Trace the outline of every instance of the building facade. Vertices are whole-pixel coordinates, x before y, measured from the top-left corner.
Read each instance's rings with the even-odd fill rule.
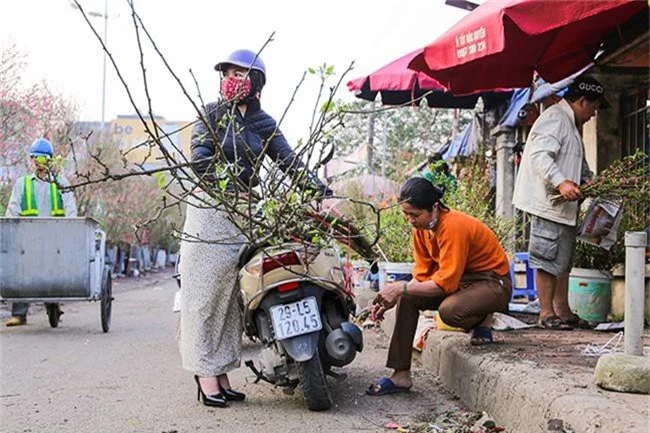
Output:
[[[119,146],[129,163],[152,167],[166,164],[163,149],[177,162],[181,162],[190,157],[190,149],[192,121],[171,121],[159,116],[153,119],[145,118],[145,123],[136,115],[119,115],[114,119],[110,120],[105,126],[105,133],[109,135],[110,139]],[[88,141],[93,142],[100,137],[102,129],[101,122],[77,122],[76,127],[76,134],[86,137],[92,131]],[[156,135],[156,130],[159,137],[159,142],[152,141],[151,137]]]

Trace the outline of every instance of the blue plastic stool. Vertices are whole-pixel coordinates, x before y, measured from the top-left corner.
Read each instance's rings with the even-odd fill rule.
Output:
[[[535,270],[529,267],[529,256],[527,252],[517,252],[514,259],[510,264],[510,276],[512,281],[513,287],[511,300],[514,300],[516,296],[526,296],[530,302],[536,299],[537,295],[535,284]],[[522,263],[525,265],[526,281],[526,287],[516,287],[515,270],[515,266]]]

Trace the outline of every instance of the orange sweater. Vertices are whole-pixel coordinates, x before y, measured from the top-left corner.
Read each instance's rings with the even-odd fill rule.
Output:
[[[441,210],[437,227],[433,230],[413,230],[413,242],[415,263],[412,277],[419,281],[432,280],[448,294],[455,292],[459,287],[462,275],[467,272],[494,271],[498,276],[506,275],[509,271],[509,262],[506,254],[493,231],[477,219],[461,212],[452,210],[448,211]]]

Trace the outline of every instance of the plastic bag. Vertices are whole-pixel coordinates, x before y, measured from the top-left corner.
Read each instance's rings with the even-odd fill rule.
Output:
[[[618,229],[623,212],[623,202],[598,199],[594,199],[589,206],[579,231],[578,240],[609,250],[616,241]]]
[[[427,335],[430,330],[435,329],[435,323],[434,319],[427,317],[421,315],[419,318],[414,339],[412,348],[420,352],[423,350],[426,340]]]

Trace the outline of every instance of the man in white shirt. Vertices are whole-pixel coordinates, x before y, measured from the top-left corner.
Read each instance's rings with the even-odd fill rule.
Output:
[[[68,182],[63,177],[52,172],[50,163],[54,155],[54,148],[48,140],[40,138],[33,142],[30,148],[30,156],[34,165],[34,172],[18,179],[13,189],[5,215],[7,217],[77,217],[76,201],[72,192],[61,193],[58,186],[67,186]],[[12,303],[12,317],[4,324],[8,326],[19,326],[25,324],[28,311],[29,303]]]
[[[568,300],[568,281],[576,245],[577,231],[578,200],[583,197],[580,185],[590,180],[592,174],[586,162],[581,132],[583,124],[593,117],[598,109],[603,109],[609,106],[604,96],[604,87],[596,80],[589,77],[580,77],[571,84],[562,100],[542,113],[533,125],[525,145],[521,163],[516,181],[513,199],[514,206],[532,216],[529,247],[529,265],[537,270],[535,280],[540,303],[540,324],[549,329],[571,329],[576,326],[585,326],[586,322],[570,311]],[[551,203],[549,197],[554,188],[568,201],[557,205]]]

